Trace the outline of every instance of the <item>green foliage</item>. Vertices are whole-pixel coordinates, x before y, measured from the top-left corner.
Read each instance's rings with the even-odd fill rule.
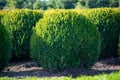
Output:
[[[120,35],[119,33],[119,38],[118,49],[118,54],[120,57]]]
[[[42,16],[42,11],[38,11],[26,10],[11,10],[13,11],[9,11],[4,17],[2,21],[2,22],[8,30],[9,31],[12,38],[13,45],[13,49],[12,51],[13,55],[13,59],[21,59],[19,58],[25,59],[29,58],[29,50],[30,38],[32,31],[32,27],[34,27],[36,23]]]
[[[4,9],[5,6],[7,2],[7,0],[0,0],[0,10]]]
[[[0,22],[1,20],[8,11],[2,10],[0,12]]]
[[[120,17],[119,19],[120,15],[119,12],[116,11],[120,8],[116,9],[104,8],[100,8],[98,9],[93,9],[89,10],[89,9],[85,11],[81,11],[81,13],[82,13],[88,17],[98,28],[100,33],[102,43],[101,52],[100,58],[102,59],[105,58],[115,57],[117,56],[118,42],[118,36],[120,29],[120,25],[119,27],[120,23]]]
[[[33,3],[37,1],[35,0],[7,0],[6,4],[5,9],[13,9],[17,8],[20,9],[24,8],[33,9]]]
[[[94,25],[87,19],[83,16],[75,12],[64,10],[54,10],[50,11],[47,11],[45,14],[44,18],[43,18],[38,22],[36,26],[33,30],[33,34],[32,34],[30,47],[31,51],[31,57],[41,66],[46,69],[51,70],[55,70],[68,69],[78,67],[88,67],[94,64],[95,61],[97,60],[99,53],[100,42],[99,37],[98,31]]]
[[[110,0],[109,5],[111,7],[119,7],[120,3],[119,2],[120,0]]]
[[[116,11],[116,13],[115,18],[116,16],[115,20],[118,24],[119,26],[120,24],[120,8],[113,8],[112,10]],[[119,35],[118,33],[119,37],[118,48],[118,54],[120,57],[120,25],[119,27],[119,31],[118,29],[119,33],[118,31]]]
[[[65,9],[70,9],[75,8],[75,4],[76,4],[78,0],[56,0],[58,1],[54,0],[49,0],[47,4],[48,4],[48,8],[52,8],[57,9],[55,8],[59,9],[63,8],[62,9],[64,8]]]
[[[0,23],[0,69],[1,71],[4,67],[8,65],[8,62],[10,58],[11,54],[11,41],[7,31],[1,22]]]
[[[33,7],[33,9],[41,9],[46,10],[47,8],[47,3],[44,1],[36,0],[36,2],[34,2]]]
[[[15,8],[20,9],[24,8],[31,9],[42,9],[44,10],[49,9],[53,8],[51,9],[62,9],[60,8],[64,9],[62,8],[66,9],[81,8],[91,8],[106,7],[120,7],[120,0],[0,0],[0,6],[1,4],[0,9],[8,8],[6,9],[13,9]]]
[[[119,7],[119,0],[78,0],[76,7],[77,8],[92,8],[105,7]]]
[[[7,2],[5,8],[6,9],[15,9],[16,7],[15,8],[16,2],[15,0],[7,0]]]

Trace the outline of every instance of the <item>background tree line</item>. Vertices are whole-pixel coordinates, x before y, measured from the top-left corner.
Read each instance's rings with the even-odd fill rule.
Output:
[[[51,9],[66,9],[81,8],[90,8],[105,7],[120,7],[120,0],[0,0],[0,9],[13,9],[17,8],[19,9],[23,8],[34,9],[42,9],[44,10],[53,8]]]

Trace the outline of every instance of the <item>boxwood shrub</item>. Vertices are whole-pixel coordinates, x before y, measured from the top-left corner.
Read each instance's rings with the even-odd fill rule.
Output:
[[[42,19],[37,23],[35,28],[33,29],[33,33],[31,39],[30,47],[31,51],[31,55],[32,59],[38,63],[38,65],[42,67],[47,70],[57,71],[58,70],[75,68],[82,67],[89,67],[94,64],[94,63],[97,59],[99,54],[100,41],[98,31],[97,29],[88,19],[81,15],[76,13],[76,12],[65,10],[53,10],[51,11],[47,11]]]
[[[13,10],[8,12],[4,17],[2,21],[2,22],[8,30],[9,31],[12,38],[13,48],[12,52],[13,54],[12,58],[13,60],[16,59],[28,59],[29,57],[29,52],[30,48],[29,50],[30,42],[30,37],[32,33],[32,27],[34,27],[37,21],[41,18],[42,18],[42,11],[38,11],[30,10],[22,9],[20,10]]]
[[[11,38],[9,36],[7,31],[1,22],[0,23],[0,71],[6,66],[7,66],[11,56]]]
[[[119,33],[119,38],[118,49],[118,54],[120,57],[120,35]]]
[[[101,38],[102,45],[101,50],[100,59],[104,59],[113,57],[117,57],[118,55],[117,56],[118,42],[118,36],[120,29],[120,15],[118,14],[118,10],[120,9],[115,8],[117,9],[105,8],[99,8],[97,9],[91,9],[79,11],[81,13],[86,16],[98,27]]]
[[[120,25],[120,8],[116,8],[112,9],[115,10],[117,14],[116,16],[116,20],[118,23]],[[120,26],[119,27],[119,37],[118,50],[118,54],[120,57]]]

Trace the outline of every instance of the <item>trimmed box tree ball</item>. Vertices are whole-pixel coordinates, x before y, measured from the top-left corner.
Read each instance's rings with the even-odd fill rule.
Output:
[[[119,8],[117,9],[103,8],[99,8],[97,9],[92,9],[85,12],[84,10],[83,13],[83,14],[87,16],[98,28],[100,34],[101,40],[101,45],[102,43],[101,50],[100,59],[103,59],[117,57],[118,55],[117,56],[118,50],[118,43],[119,39],[120,23],[120,14],[118,12]]]
[[[6,66],[7,66],[11,56],[11,40],[7,31],[1,22],[0,23],[0,71]]]
[[[74,12],[66,10],[51,10],[53,11],[49,11],[45,12],[44,17],[38,22],[36,26],[33,30],[33,33],[31,39],[30,47],[31,51],[31,55],[32,59],[38,63],[38,65],[42,67],[47,70],[57,71],[58,70],[75,68],[82,67],[89,67],[95,63],[99,55],[100,40],[97,28],[86,18],[83,16]]]
[[[43,16],[42,11],[32,10],[20,9],[22,10],[13,10],[8,12],[4,17],[2,21],[2,22],[8,30],[9,31],[12,38],[13,48],[12,52],[13,54],[12,59],[14,60],[18,59],[16,60],[21,59],[19,60],[23,59],[27,59],[29,58],[29,54],[30,48],[29,49],[30,43],[30,37],[32,33],[32,29],[36,24],[37,21]]]

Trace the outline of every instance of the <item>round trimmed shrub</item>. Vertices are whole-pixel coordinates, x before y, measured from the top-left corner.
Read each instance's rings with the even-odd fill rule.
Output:
[[[120,15],[118,15],[117,9],[115,10],[114,8],[114,10],[110,8],[97,8],[99,9],[94,9],[88,10],[81,12],[83,14],[89,18],[98,28],[100,34],[101,40],[101,45],[102,43],[101,50],[100,59],[103,59],[115,57],[119,56],[117,55],[118,51],[117,53],[118,46],[118,42],[119,38],[118,40],[119,37],[118,37],[120,29],[120,23],[119,25],[120,21]]]
[[[0,23],[0,70],[1,70],[6,66],[7,66],[10,59],[11,53],[11,40],[9,36],[7,31],[1,22]]]
[[[94,64],[98,57],[99,53],[100,42],[99,37],[98,31],[94,25],[87,19],[83,16],[74,12],[65,10],[55,10],[51,11],[47,11],[42,19],[37,23],[35,28],[33,30],[33,34],[32,34],[30,47],[31,51],[31,56],[33,60],[37,62],[39,66],[43,67],[44,69],[56,71],[58,70],[75,68],[82,67],[89,67]]]
[[[29,54],[30,48],[29,49],[30,43],[30,37],[32,33],[32,29],[35,25],[37,21],[41,18],[42,18],[42,11],[26,10],[11,10],[13,11],[9,11],[4,17],[2,21],[2,22],[8,30],[10,33],[12,38],[13,48],[12,52],[13,54],[12,58],[13,60],[20,59],[27,59],[29,58]]]

